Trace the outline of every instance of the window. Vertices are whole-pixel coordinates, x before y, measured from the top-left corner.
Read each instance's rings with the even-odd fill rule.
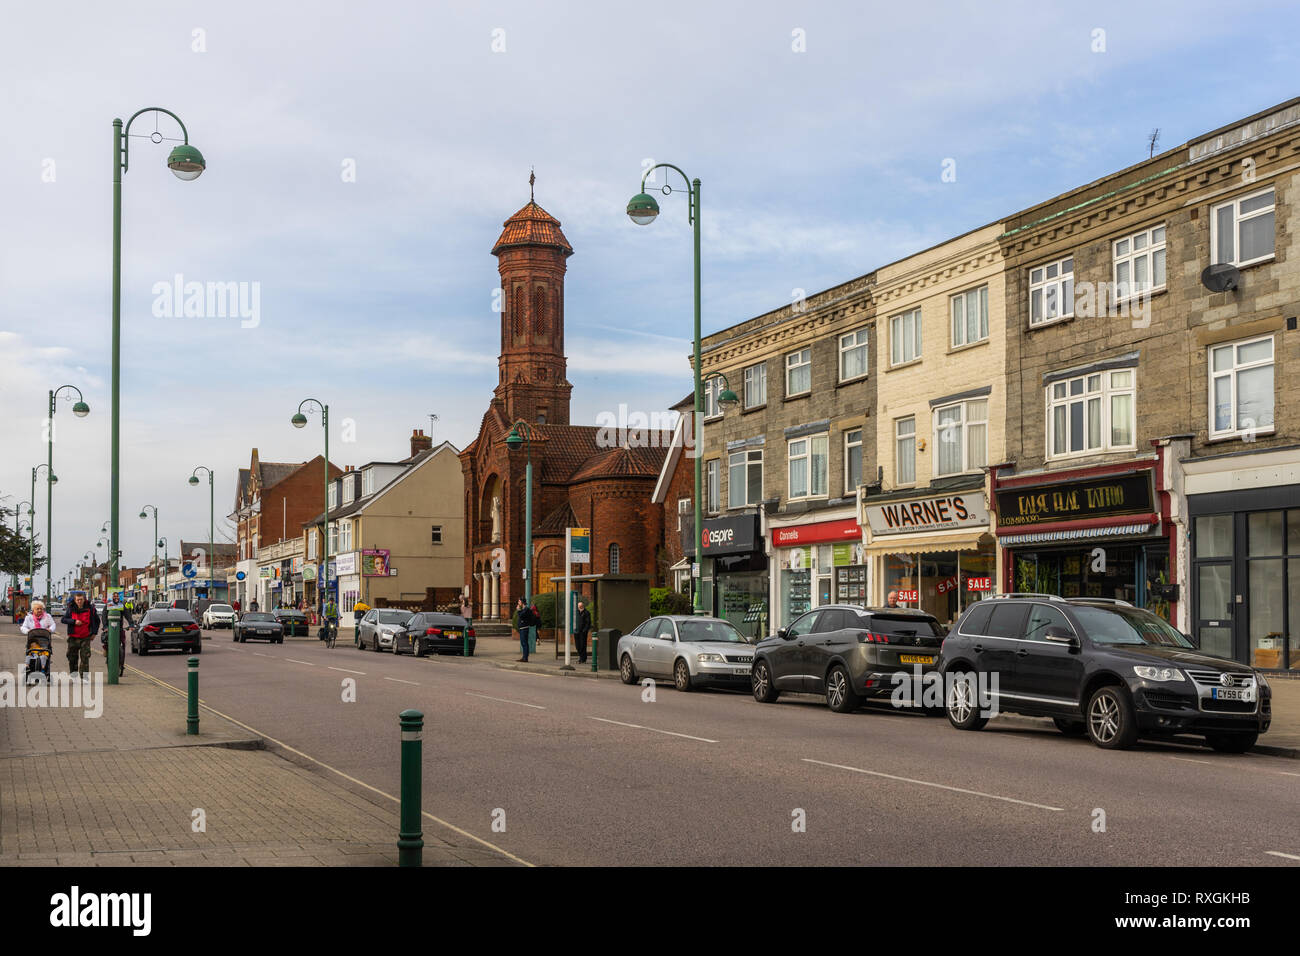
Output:
[[[677,531],[683,530],[684,518],[688,516],[693,520],[693,508],[692,499],[688,498],[682,498],[678,500],[677,515]]]
[[[362,493],[363,497],[368,496],[374,493],[374,475],[373,468],[366,468],[362,474]]]
[[[318,533],[314,530],[308,533],[307,546],[307,558],[313,561],[317,559],[318,551]]]
[[[443,535],[442,526],[434,525],[431,528],[431,545],[439,545],[443,544]]]
[[[1049,322],[1060,318],[1071,317],[1074,309],[1073,262],[1072,256],[1030,269],[1030,326]]]
[[[702,395],[705,420],[723,415],[719,399],[723,387],[721,378],[712,378],[702,383]]]
[[[862,428],[845,431],[845,480],[844,491],[845,495],[853,493],[862,481]]]
[[[950,300],[952,317],[952,344],[954,348],[975,343],[988,338],[988,285],[952,296]]]
[[[911,484],[916,482],[915,462],[916,442],[915,417],[909,417],[895,421],[896,435],[896,483],[901,484]]]
[[[338,484],[332,481],[328,488],[327,501],[327,507],[331,510],[337,507],[338,495]]]
[[[828,435],[822,434],[788,441],[789,469],[789,499],[827,496],[827,463]]]
[[[1270,189],[1238,198],[1213,208],[1211,219],[1211,245],[1213,262],[1244,266],[1270,258],[1274,255],[1275,192]]]
[[[719,510],[720,468],[720,459],[712,459],[705,463],[705,512],[709,514],[717,514]]]
[[[839,380],[843,382],[866,376],[868,372],[868,330],[864,328],[839,336]]]
[[[1161,225],[1114,241],[1113,249],[1114,300],[1121,303],[1133,296],[1164,288],[1166,284],[1165,255],[1165,227]]]
[[[1029,640],[1046,640],[1046,633],[1049,628],[1055,628],[1072,635],[1075,631],[1061,611],[1048,605],[1034,604],[1030,609],[1024,637]]]
[[[353,544],[353,521],[345,519],[340,522],[339,545],[342,552],[347,552],[352,550]]]
[[[330,553],[336,555],[339,553],[338,542],[339,528],[338,523],[329,523],[328,529],[329,539],[329,547]]]
[[[921,324],[921,313],[919,307],[897,316],[892,317],[890,321],[891,351],[891,365],[899,365],[920,358],[922,351]]]
[[[766,404],[766,363],[746,368],[743,374],[743,405],[747,410]]]
[[[1272,336],[1210,348],[1210,401],[1211,405],[1210,438],[1248,435],[1260,430],[1271,430],[1274,426],[1274,345]]]
[[[618,544],[614,543],[609,546],[609,574],[620,574],[620,549]]]
[[[787,397],[811,392],[811,349],[807,348],[786,356],[786,393]]]
[[[963,473],[981,468],[987,464],[986,438],[988,399],[977,399],[942,407],[935,410],[936,456],[936,476],[942,476]]]
[[[763,451],[759,449],[736,452],[729,455],[729,508],[735,508],[758,504],[762,498],[762,477]]]
[[[1052,383],[1048,388],[1048,402],[1049,458],[1105,450],[1135,447],[1135,424],[1134,417],[1135,372],[1132,368],[1091,374]]]
[[[343,479],[343,505],[349,504],[354,500],[355,494],[355,478],[350,474]]]

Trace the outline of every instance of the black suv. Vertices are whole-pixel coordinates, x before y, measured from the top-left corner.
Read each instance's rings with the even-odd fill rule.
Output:
[[[1008,594],[978,602],[965,611],[945,641],[940,656],[948,718],[957,729],[978,730],[991,716],[986,705],[992,701],[998,710],[1053,718],[1058,730],[1070,735],[1087,733],[1095,744],[1108,749],[1128,748],[1140,737],[1168,737],[1179,734],[1203,735],[1208,745],[1218,751],[1240,753],[1250,749],[1271,723],[1271,692],[1264,678],[1247,665],[1199,653],[1194,642],[1154,614],[1121,601],[1093,598],[1066,599],[1041,594]]]
[[[773,703],[782,691],[824,694],[829,707],[835,712],[852,712],[868,697],[892,695],[898,685],[893,676],[896,672],[935,671],[944,632],[938,620],[926,612],[905,608],[864,608],[852,605],[828,605],[809,611],[756,646],[750,684],[756,701]],[[909,691],[908,699],[919,700],[921,695]]]

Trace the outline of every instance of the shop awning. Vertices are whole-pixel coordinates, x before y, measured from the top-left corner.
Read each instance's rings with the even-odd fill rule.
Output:
[[[1000,544],[1005,547],[1027,544],[1033,544],[1094,538],[1144,534],[1152,530],[1154,524],[1150,522],[1123,525],[1097,526],[1064,530],[1006,535],[999,537]]]
[[[987,530],[959,535],[885,536],[876,535],[867,547],[868,553],[897,553],[908,554],[959,551],[980,551],[980,538],[992,539]],[[990,547],[992,542],[988,539],[987,543]]]

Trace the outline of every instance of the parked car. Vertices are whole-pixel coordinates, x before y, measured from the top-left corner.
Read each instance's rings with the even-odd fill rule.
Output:
[[[466,634],[468,638],[468,656],[473,656],[476,645],[475,631],[465,618],[450,613],[420,612],[410,617],[404,626],[404,640],[397,642],[397,653],[413,653],[420,658],[431,652],[438,654],[465,654]]]
[[[202,634],[199,626],[185,610],[151,609],[143,615],[131,632],[130,641],[131,652],[144,656],[153,650],[176,650],[197,654],[201,653]]]
[[[1130,748],[1139,738],[1197,734],[1214,750],[1239,754],[1253,746],[1271,723],[1271,691],[1263,675],[1244,664],[1199,653],[1195,641],[1152,613],[1118,600],[1010,594],[974,604],[965,611],[942,648],[940,665],[945,677],[948,720],[959,730],[979,730],[989,717],[975,695],[982,686],[999,710],[1053,718],[1058,730],[1068,735],[1086,734],[1097,746],[1108,749]]]
[[[202,627],[207,628],[233,627],[237,617],[236,613],[230,604],[211,603],[202,613]]]
[[[190,606],[190,603],[188,599],[175,599],[170,602],[168,606],[169,608],[174,609],[189,610]]]
[[[283,631],[281,625],[270,612],[249,612],[242,615],[234,624],[232,630],[233,641],[242,643],[250,639],[264,640],[274,643],[283,643]]]
[[[152,603],[150,610],[151,609],[165,609],[169,608],[168,602],[164,601],[156,601]]]
[[[276,610],[272,613],[274,617],[281,625],[284,636],[308,636],[310,632],[307,616],[304,612],[293,609],[284,608]]]
[[[398,654],[398,639],[405,640],[406,624],[413,616],[413,612],[406,610],[386,608],[373,608],[366,612],[357,625],[354,639],[357,649],[371,649],[377,652],[386,649]]]
[[[49,614],[57,619],[62,617],[62,615],[66,613],[66,607],[64,603],[60,601],[56,601],[48,606],[47,611]]]
[[[936,671],[945,631],[937,618],[923,611],[909,608],[864,608],[853,605],[830,605],[811,610],[756,646],[751,688],[756,701],[774,703],[782,691],[824,694],[828,706],[837,713],[854,712],[867,698],[892,695],[899,685],[894,674]],[[911,688],[910,701],[920,699],[919,688]]]
[[[617,652],[623,684],[633,684],[643,677],[671,678],[678,691],[687,691],[695,687],[714,685],[741,688],[749,686],[754,647],[751,641],[729,622],[720,618],[674,615],[651,618],[619,639]]]

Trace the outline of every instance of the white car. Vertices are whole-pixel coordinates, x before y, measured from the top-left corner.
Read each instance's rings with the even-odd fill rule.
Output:
[[[206,629],[225,627],[233,628],[237,616],[232,606],[227,604],[211,604],[202,614],[202,626]]]
[[[702,616],[669,615],[651,618],[620,639],[617,646],[621,680],[626,684],[636,683],[643,678],[671,678],[677,690],[684,691],[703,686],[727,686],[737,689],[750,689],[755,646],[729,622],[723,619]]]

